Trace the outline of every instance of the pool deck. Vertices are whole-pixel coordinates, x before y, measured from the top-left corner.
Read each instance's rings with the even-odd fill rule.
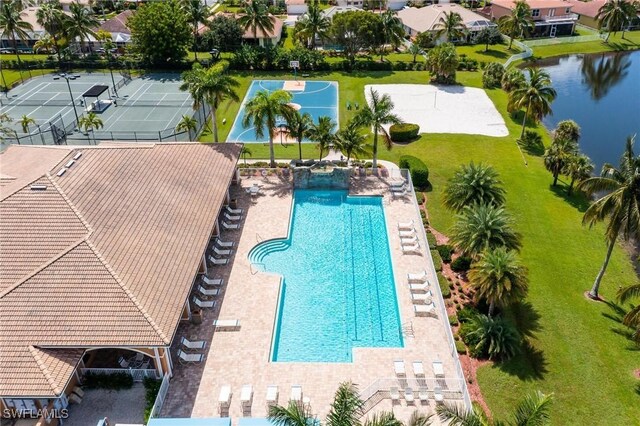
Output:
[[[184,365],[175,362],[175,369],[161,417],[208,417],[231,416],[235,425],[239,417],[263,417],[267,416],[266,391],[268,385],[277,385],[279,389],[279,405],[287,405],[292,385],[301,385],[304,397],[310,398],[311,412],[324,421],[338,384],[349,380],[357,384],[363,394],[376,394],[366,403],[367,415],[382,410],[392,410],[403,421],[415,410],[434,413],[435,403],[432,395],[428,404],[407,405],[404,399],[393,405],[387,394],[390,387],[412,387],[417,396],[418,386],[426,384],[431,391],[436,381],[432,369],[432,361],[442,360],[446,379],[437,380],[445,389],[459,387],[457,359],[452,353],[447,336],[448,320],[437,305],[438,317],[415,317],[406,274],[426,270],[433,276],[427,242],[420,237],[421,253],[417,255],[402,254],[396,223],[413,220],[418,226],[421,222],[412,193],[400,198],[391,198],[386,180],[373,177],[352,179],[351,194],[384,196],[384,205],[402,325],[413,327],[413,337],[404,335],[404,348],[354,348],[352,363],[298,363],[270,362],[270,351],[279,293],[280,278],[275,275],[255,271],[248,259],[247,254],[259,242],[267,239],[287,237],[292,201],[292,191],[290,182],[271,175],[267,178],[242,178],[241,187],[232,187],[232,196],[245,211],[240,231],[222,231],[222,239],[236,241],[237,245],[229,266],[209,268],[209,276],[225,277],[225,285],[216,307],[205,311],[203,324],[182,323],[174,342],[179,342],[181,336],[207,340],[206,357],[204,363]],[[237,331],[215,331],[211,321],[217,319],[239,319],[241,326]],[[241,387],[247,384],[253,385],[253,400],[250,410],[243,410],[240,400]],[[223,385],[231,386],[232,396],[228,410],[220,411],[218,401],[220,390]],[[417,382],[412,367],[414,361],[422,361],[426,377]],[[405,360],[406,377],[395,377],[394,360]],[[244,189],[255,182],[262,186],[260,196],[251,197]],[[436,305],[441,303],[436,277],[429,276]],[[451,392],[452,401],[461,402],[461,394]],[[441,424],[434,416],[434,424]]]

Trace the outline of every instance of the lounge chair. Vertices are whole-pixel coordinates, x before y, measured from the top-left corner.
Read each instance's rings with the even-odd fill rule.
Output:
[[[292,385],[291,388],[291,392],[290,401],[293,402],[301,402],[303,397],[302,394],[302,387],[299,385]]]
[[[242,215],[243,211],[244,210],[239,208],[235,209],[234,209],[227,205],[226,207],[225,205],[225,209],[229,214],[238,215]]]
[[[432,295],[431,291],[428,290],[424,293],[411,293],[411,296],[413,303],[429,304],[432,303]]]
[[[209,278],[208,276],[204,275],[203,274],[202,280],[205,285],[210,286],[220,286],[223,284],[224,280],[219,278]]]
[[[240,225],[238,224],[230,224],[223,220],[222,223],[222,225],[225,229],[230,230],[235,230],[240,228]]]
[[[416,377],[424,377],[425,375],[423,364],[421,361],[414,361],[412,364],[414,375]]]
[[[395,402],[399,402],[400,398],[400,394],[399,389],[398,387],[391,387],[389,392],[392,403],[393,405]]]
[[[279,394],[277,385],[269,385],[268,387],[267,385],[266,400],[267,408],[268,408],[272,406],[277,405],[278,399]]]
[[[432,367],[435,377],[443,377],[445,376],[444,369],[442,361],[436,361],[432,362]]]
[[[241,407],[242,405],[243,410],[251,407],[252,400],[253,396],[253,390],[252,385],[248,384],[242,386],[240,397]]]
[[[209,261],[213,264],[216,265],[225,265],[230,261],[227,259],[219,259],[212,256],[208,256]]]
[[[437,316],[436,311],[435,305],[433,302],[429,304],[419,305],[414,305],[414,312],[416,316]]]
[[[82,402],[82,398],[79,396],[73,393],[67,397],[68,401],[75,404],[79,404]]]
[[[394,360],[394,369],[396,376],[401,377],[405,377],[406,373],[404,361],[400,360],[396,360],[395,362]]]
[[[260,192],[260,187],[256,185],[246,189],[246,192],[252,196],[257,196]]]
[[[204,301],[200,299],[196,296],[194,296],[193,301],[198,307],[203,308],[214,308],[216,303],[215,301]]]
[[[421,284],[415,283],[410,283],[409,286],[410,291],[413,292],[417,291],[418,292],[425,292],[429,291],[430,284],[429,281],[427,281]]]
[[[237,221],[241,220],[241,216],[235,216],[237,215],[232,216],[225,212],[223,216],[224,216],[224,218],[230,221]]]
[[[444,394],[443,396],[442,390],[440,386],[436,386],[434,389],[434,399],[436,403],[436,404],[440,404],[444,403]]]
[[[219,331],[228,330],[239,329],[240,327],[240,321],[236,319],[221,319],[223,320],[217,319],[219,320],[214,320],[213,323],[214,327]]]
[[[194,350],[199,349],[204,349],[206,345],[206,341],[203,340],[193,341],[188,340],[185,336],[181,338],[181,343],[185,348]]]
[[[415,225],[413,220],[408,221],[410,222],[398,222],[398,230],[415,230]]]
[[[205,296],[218,296],[220,292],[220,290],[219,288],[213,289],[207,289],[200,285],[197,290],[198,290],[198,292]]]
[[[118,364],[123,368],[128,368],[129,364],[129,360],[128,362],[124,357],[121,356],[118,360]]]
[[[417,235],[414,234],[413,236],[409,237],[401,237],[401,243],[402,245],[406,245],[419,244],[419,241]]]
[[[428,388],[424,386],[422,387],[420,387],[418,393],[418,399],[422,402],[428,402],[429,397],[428,396]]]
[[[416,232],[415,227],[414,229],[406,230],[400,230],[399,233],[399,237],[402,238],[410,238],[416,236]]]
[[[230,406],[231,392],[230,386],[226,385],[225,385],[221,387],[218,401],[220,410],[228,408]]]
[[[216,237],[214,241],[214,244],[216,244],[220,247],[225,248],[229,248],[233,247],[235,243],[233,242],[227,242],[223,241]]]
[[[198,363],[202,362],[204,358],[204,354],[199,353],[197,354],[193,354],[187,353],[179,349],[177,353],[178,356],[181,363]]]
[[[407,387],[404,391],[404,398],[408,405],[413,405],[415,400],[413,389],[409,387]]]
[[[395,188],[397,188],[404,187],[406,184],[407,183],[405,179],[403,178],[401,181],[393,182],[390,183],[390,187]]]
[[[427,274],[426,270],[422,271],[423,272],[412,274],[414,273],[409,273],[407,274],[407,278],[409,282],[418,282],[422,283],[426,281],[427,279]]]
[[[79,386],[75,386],[72,392],[78,396],[82,398],[83,396],[84,398],[84,392]]]
[[[402,245],[402,250],[403,254],[414,253],[419,253],[420,249],[420,245],[419,243],[415,243],[415,244],[406,245]]]
[[[218,247],[214,246],[212,249],[213,252],[218,255],[223,256],[230,255],[232,252],[232,250],[228,249],[219,249]]]
[[[405,195],[407,191],[405,187],[393,188],[392,186],[391,191],[392,195],[395,196],[401,196]]]

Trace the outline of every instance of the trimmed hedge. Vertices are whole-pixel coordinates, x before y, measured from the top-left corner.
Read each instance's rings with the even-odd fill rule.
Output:
[[[461,340],[456,340],[455,343],[456,350],[458,353],[459,354],[465,354],[467,353],[466,346]]]
[[[419,130],[419,125],[411,123],[404,123],[400,124],[394,124],[390,126],[389,133],[392,141],[397,142],[408,142],[414,140],[418,136]]]
[[[437,247],[437,243],[436,238],[434,234],[430,232],[427,232],[427,240],[430,249],[434,249]]]
[[[419,188],[427,188],[429,185],[428,177],[429,179],[429,171],[427,165],[423,161],[416,157],[407,155],[402,155],[399,160],[399,168],[409,169],[413,183],[414,187]]]
[[[444,263],[448,263],[447,264],[451,262],[451,255],[453,251],[453,247],[445,244],[446,245],[438,245],[436,248],[440,255]]]
[[[436,271],[441,271],[443,262],[441,257],[437,250],[431,250],[431,254],[433,261],[434,267]]]
[[[448,298],[452,295],[451,294],[449,286],[449,282],[447,278],[440,272],[437,272],[437,277],[439,285],[443,298]]]
[[[452,326],[457,326],[459,323],[457,316],[454,314],[448,316],[449,324]]]
[[[460,256],[451,263],[451,267],[454,272],[463,272],[467,271],[470,267],[471,263],[471,258],[464,256]]]

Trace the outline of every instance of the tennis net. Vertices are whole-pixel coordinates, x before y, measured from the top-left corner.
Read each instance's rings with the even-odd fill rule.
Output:
[[[189,107],[193,104],[190,99],[178,100],[173,100],[169,101],[165,100],[161,101],[137,100],[125,100],[121,99],[116,101],[115,107],[144,107],[148,108],[153,107],[165,107],[180,108]],[[60,107],[71,107],[72,103],[68,100],[54,100],[56,99],[42,100],[12,98],[14,99],[1,99],[0,102],[3,107],[20,106]],[[77,100],[75,102],[76,107],[80,107],[84,108],[87,105]]]

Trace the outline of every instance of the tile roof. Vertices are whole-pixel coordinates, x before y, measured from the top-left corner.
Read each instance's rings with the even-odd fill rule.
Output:
[[[597,15],[599,10],[603,5],[607,3],[607,0],[596,0],[588,1],[570,0],[566,0],[571,4],[572,8],[572,12],[581,15],[593,18]]]
[[[490,22],[486,18],[457,4],[438,4],[419,8],[411,8],[403,9],[397,12],[398,17],[404,25],[418,32],[431,31],[437,29],[436,25],[440,22],[440,18],[445,16],[445,13],[456,13],[460,14],[466,26],[473,26],[477,21],[485,21]]]
[[[566,0],[523,0],[533,9],[560,8],[564,8],[573,6]],[[492,5],[500,6],[509,9],[513,9],[515,4],[516,0],[493,0]]]
[[[32,183],[48,186],[43,190],[33,190],[30,183],[12,193],[2,192],[0,207],[0,259],[2,266],[0,293],[0,396],[55,396],[62,390],[86,348],[112,346],[167,346],[174,335],[187,297],[238,159],[240,144],[219,144],[177,143],[173,144],[121,145],[83,147],[67,152],[63,165],[79,152],[83,154],[61,177],[55,174],[60,166],[46,168],[43,175]],[[0,166],[4,171],[5,160],[20,156],[14,152],[11,156],[0,155]],[[31,156],[34,150],[15,150]],[[13,174],[20,175],[14,166]]]
[[[131,34],[131,31],[127,25],[128,19],[133,15],[134,11],[132,10],[125,10],[117,15],[101,24],[98,28],[98,30],[102,30],[110,33],[114,33]]]

